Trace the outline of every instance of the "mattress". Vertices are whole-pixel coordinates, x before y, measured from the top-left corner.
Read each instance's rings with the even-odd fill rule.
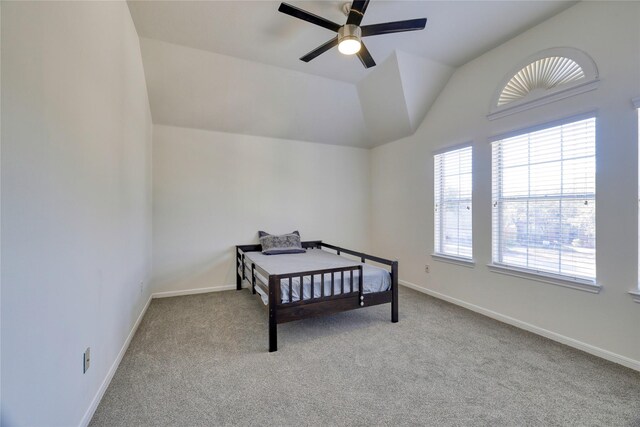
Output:
[[[352,260],[320,249],[309,249],[306,253],[293,254],[265,255],[260,252],[245,252],[246,279],[250,282],[251,278],[251,264],[254,263],[263,269],[269,274],[283,274],[363,265],[363,293],[369,293],[385,291],[391,289],[391,275],[386,269]],[[289,280],[284,278],[281,282],[281,303],[300,300],[300,278],[295,276],[292,280],[292,296],[289,295]],[[311,276],[304,276],[302,285],[303,299],[311,299]],[[322,293],[321,286],[321,274],[314,275],[314,298],[320,297]],[[333,295],[339,295],[342,290],[341,273],[335,273],[334,278],[334,284]],[[324,274],[324,296],[331,295],[331,274]],[[350,271],[344,273],[344,292],[351,292]],[[256,289],[265,305],[268,304],[268,294],[257,285]],[[353,275],[353,288],[355,292],[358,288],[359,270],[354,270]],[[268,277],[261,276],[256,269],[256,278],[268,286]]]

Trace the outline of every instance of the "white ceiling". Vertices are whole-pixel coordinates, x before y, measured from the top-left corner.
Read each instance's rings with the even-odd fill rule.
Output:
[[[297,59],[335,36],[331,31],[278,12],[279,1],[154,1],[129,1],[130,8],[139,36],[168,42],[353,83],[362,79],[368,72],[354,56],[349,57],[339,54],[335,47],[307,64]],[[570,6],[574,2],[562,1],[381,1],[371,0],[361,25],[424,17],[428,18],[426,30],[369,37],[364,40],[376,63],[382,63],[397,49],[451,66],[457,67]],[[347,20],[341,9],[345,1],[290,1],[291,4],[341,24]]]
[[[154,122],[224,131],[345,145],[373,146],[408,135],[416,129],[406,124],[421,121],[421,117],[415,117],[415,111],[426,113],[430,104],[418,102],[423,91],[432,102],[454,69],[518,34],[571,6],[574,1],[399,1],[371,0],[361,25],[424,17],[428,19],[425,30],[369,37],[364,40],[378,66],[365,70],[357,58],[340,55],[335,47],[307,64],[298,58],[333,37],[336,33],[278,12],[279,1],[167,1],[147,0],[128,2],[140,38],[149,39],[142,46]],[[389,98],[413,104],[385,109],[406,112],[395,127],[389,115],[376,117],[364,103],[372,99],[388,98],[390,88],[406,86],[405,75],[415,82],[418,70],[407,69],[423,61],[451,72],[440,72],[430,83],[427,76],[417,83],[418,95],[405,92]],[[321,125],[311,126],[311,122],[277,127],[265,125],[265,115],[258,111],[274,108],[274,103],[294,105],[298,116],[316,117]],[[293,5],[341,24],[347,20],[341,9],[344,1],[291,1]],[[231,78],[238,99],[252,100],[251,110],[255,117],[238,103],[229,103],[229,96],[214,96],[220,79],[222,71],[252,78],[250,85]],[[183,63],[170,64],[185,55],[190,58],[203,57],[193,63],[207,64],[207,73]],[[230,117],[244,116],[243,124],[231,125],[229,120],[206,119],[211,115],[220,115],[222,110]],[[316,90],[287,90],[291,78],[300,89],[306,86],[324,86],[323,96]],[[349,120],[336,120],[335,110],[342,104],[348,105],[345,115]],[[208,96],[191,96],[183,90],[186,80],[192,95],[201,86]],[[384,138],[367,130],[385,122]],[[384,73],[394,77],[388,88],[381,87],[385,82]],[[276,111],[286,115],[291,110],[281,105]],[[344,101],[335,95],[347,92],[348,96]],[[343,84],[353,85],[354,92],[344,89]],[[335,134],[349,135],[336,141]],[[396,65],[381,66],[388,61],[395,61]],[[398,51],[406,59],[399,62]],[[257,89],[260,97],[251,98]]]

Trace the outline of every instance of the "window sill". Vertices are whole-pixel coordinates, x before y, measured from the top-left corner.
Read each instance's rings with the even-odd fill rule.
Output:
[[[433,253],[431,256],[433,260],[443,262],[459,265],[470,268],[475,268],[475,261],[472,259],[459,257],[448,255]]]
[[[629,293],[632,297],[633,299],[636,303],[640,303],[640,288],[639,290],[635,290],[629,291]]]
[[[592,281],[581,279],[576,279],[566,278],[552,274],[522,269],[514,267],[496,264],[488,264],[489,270],[496,273],[508,275],[532,280],[564,287],[575,289],[592,293],[599,293],[601,289],[601,286]]]

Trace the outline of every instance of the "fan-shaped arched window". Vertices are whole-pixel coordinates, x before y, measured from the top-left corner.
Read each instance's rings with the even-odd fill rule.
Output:
[[[597,87],[598,79],[597,67],[593,61],[585,52],[572,48],[555,48],[542,51],[528,58],[517,66],[503,79],[492,101],[491,112],[488,116],[489,119],[494,119],[518,112],[577,94],[592,90]]]

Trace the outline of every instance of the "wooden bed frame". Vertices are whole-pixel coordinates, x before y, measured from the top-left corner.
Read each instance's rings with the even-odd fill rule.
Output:
[[[270,275],[255,263],[251,264],[250,276],[246,275],[245,252],[262,251],[261,244],[241,245],[236,245],[236,260],[237,290],[241,290],[243,280],[250,280],[252,293],[256,294],[255,286],[258,286],[268,294],[269,332],[269,352],[277,351],[277,325],[296,320],[387,303],[391,302],[391,322],[398,323],[398,262],[331,245],[318,241],[302,241],[302,247],[309,250],[325,248],[333,250],[339,255],[343,253],[358,257],[363,264],[367,260],[389,266],[391,277],[391,288],[386,291],[363,294],[363,282],[362,265],[319,270]],[[291,295],[292,279],[298,277],[301,288],[304,277],[310,277],[311,292],[309,298],[302,297],[299,301],[282,302],[280,282],[289,279],[289,295]],[[314,275],[321,275],[321,297],[314,297]],[[331,278],[331,295],[324,295],[325,274],[329,274]],[[336,275],[340,275],[341,281],[341,293],[334,295],[334,279]],[[269,281],[268,285],[256,279],[256,270]],[[359,279],[354,281],[354,270],[359,272]]]

